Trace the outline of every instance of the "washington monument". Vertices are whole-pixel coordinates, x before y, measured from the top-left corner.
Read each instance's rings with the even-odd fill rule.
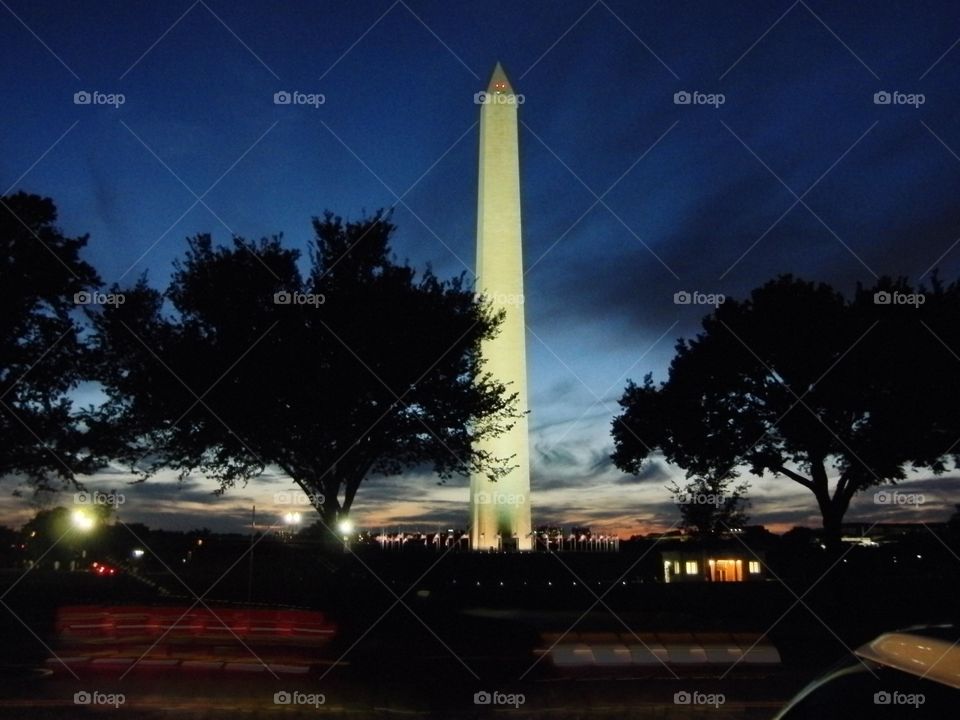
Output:
[[[504,310],[505,317],[498,335],[482,342],[481,350],[489,373],[506,386],[508,394],[518,393],[518,411],[524,414],[507,433],[482,441],[481,447],[497,458],[510,458],[511,471],[494,483],[478,472],[471,477],[470,522],[471,548],[475,550],[532,550],[530,497],[527,377],[526,363],[517,107],[524,99],[515,93],[501,65],[497,63],[486,92],[475,96],[481,105],[480,120],[476,286],[491,304],[494,311]]]

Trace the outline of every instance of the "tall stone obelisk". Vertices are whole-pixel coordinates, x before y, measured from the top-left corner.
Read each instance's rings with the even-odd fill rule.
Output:
[[[518,410],[524,414],[508,433],[482,441],[482,447],[497,458],[510,458],[511,472],[494,482],[481,473],[471,476],[471,548],[475,550],[530,550],[534,546],[531,528],[527,384],[518,139],[518,106],[524,99],[515,93],[498,61],[486,91],[475,96],[481,105],[480,121],[476,288],[491,303],[494,310],[505,310],[505,317],[497,336],[482,343],[481,351],[486,361],[485,370],[505,385],[508,394],[518,393]]]

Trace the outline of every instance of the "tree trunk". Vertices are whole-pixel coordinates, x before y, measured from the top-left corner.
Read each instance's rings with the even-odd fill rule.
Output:
[[[336,526],[339,519],[340,507],[336,491],[338,482],[335,481],[324,483],[324,498],[322,506],[318,509],[323,523],[332,530],[336,531]]]
[[[326,552],[342,549],[343,541],[338,531],[337,526],[340,514],[340,507],[337,492],[337,480],[329,474],[325,478],[314,473],[307,472],[305,479],[298,479],[288,468],[287,471],[311,501],[313,509],[317,512],[321,524],[320,543],[322,550]],[[319,501],[322,494],[322,502]]]
[[[848,502],[844,500],[843,485],[843,478],[839,481],[836,492],[831,496],[827,474],[822,457],[811,457],[811,473],[813,484],[813,489],[821,514],[824,533],[824,542],[828,552],[832,555],[839,553],[841,546],[841,524]]]
[[[321,541],[321,550],[326,554],[343,552],[344,542],[338,526],[340,520],[341,510],[336,491],[337,487],[335,480],[331,481],[324,482],[324,503],[318,510],[322,524]]]
[[[831,500],[826,510],[821,509],[823,516],[824,542],[827,547],[828,552],[832,555],[839,554],[842,544],[841,540],[842,534],[842,524],[843,514],[841,510],[837,507],[835,502]]]

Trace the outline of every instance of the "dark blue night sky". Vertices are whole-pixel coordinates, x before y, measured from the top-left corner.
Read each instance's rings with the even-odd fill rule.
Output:
[[[663,486],[674,470],[654,465],[646,484],[626,478],[609,465],[609,423],[626,378],[663,377],[677,337],[691,335],[707,308],[674,305],[673,293],[684,290],[740,296],[779,273],[789,272],[847,289],[886,273],[924,280],[935,266],[946,279],[960,275],[960,7],[953,2],[593,2],[469,2],[418,0],[342,2],[0,2],[0,76],[4,106],[0,153],[0,191],[30,191],[55,198],[65,233],[92,235],[85,255],[107,283],[130,284],[142,273],[162,285],[187,236],[210,231],[220,242],[283,233],[288,243],[304,249],[311,235],[310,218],[328,209],[350,218],[395,205],[396,255],[447,277],[474,269],[478,108],[473,101],[499,58],[524,101],[520,117],[535,521],[586,522],[632,534],[670,523],[675,515]],[[466,484],[438,489],[428,477],[370,481],[354,511],[369,524],[466,524]],[[129,515],[157,524],[210,526],[208,488],[200,479],[175,492],[170,485],[131,489]],[[816,521],[816,509],[802,490],[769,479],[754,481],[754,518],[773,527]],[[239,526],[240,506],[265,493],[263,484],[217,500],[223,527]],[[75,92],[122,93],[123,105],[74,104]],[[323,105],[276,105],[275,92],[323,94]],[[926,508],[938,520],[950,498],[937,494],[944,481],[918,480],[939,500]],[[722,93],[722,104],[676,104],[682,91],[704,100]],[[868,501],[854,502],[849,518],[876,517]],[[26,502],[8,500],[7,515],[27,512]]]

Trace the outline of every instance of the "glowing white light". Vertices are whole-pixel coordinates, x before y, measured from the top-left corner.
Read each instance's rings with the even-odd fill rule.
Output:
[[[95,519],[90,515],[82,510],[75,510],[71,517],[74,527],[84,532],[92,530],[95,525]]]
[[[354,527],[353,523],[349,520],[345,519],[338,524],[338,528],[342,535],[348,535],[352,532]]]

